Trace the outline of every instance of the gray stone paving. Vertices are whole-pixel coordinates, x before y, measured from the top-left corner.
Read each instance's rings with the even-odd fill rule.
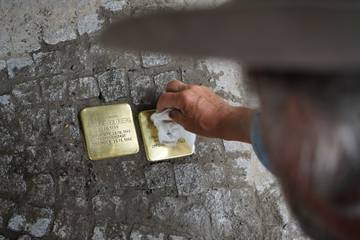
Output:
[[[67,1],[45,0],[41,1],[0,1],[0,102],[0,239],[72,239],[76,240],[165,239],[174,240],[197,239],[305,239],[294,221],[290,216],[276,181],[258,162],[250,145],[214,139],[199,138],[196,144],[197,151],[193,156],[159,163],[146,162],[143,145],[139,134],[141,150],[138,154],[117,159],[93,162],[87,159],[78,114],[83,107],[126,102],[131,104],[135,118],[141,110],[153,108],[158,97],[168,81],[176,78],[185,82],[201,84],[211,87],[235,106],[250,104],[241,75],[241,68],[233,62],[216,59],[194,59],[147,52],[115,52],[102,48],[96,41],[97,32],[116,16],[142,14],[157,9],[201,7],[214,7],[225,0],[178,0],[174,1],[156,0],[81,0]]]

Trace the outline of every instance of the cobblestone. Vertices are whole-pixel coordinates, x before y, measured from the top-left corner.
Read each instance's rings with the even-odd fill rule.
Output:
[[[47,101],[60,101],[64,100],[66,96],[66,91],[67,85],[66,78],[63,76],[59,75],[51,78],[45,79],[40,82],[43,96]]]
[[[110,70],[100,74],[96,75],[96,77],[98,80],[100,88],[101,94],[105,101],[108,102],[117,100],[121,98],[128,97],[129,89],[128,83],[126,77],[125,71],[124,70],[114,69],[115,70]]]
[[[9,229],[16,232],[20,232],[24,231],[35,237],[42,237],[48,233],[50,229],[50,226],[53,220],[53,211],[49,209],[45,208],[37,208],[25,207],[19,210],[13,214],[9,221],[8,228]]]
[[[53,45],[63,42],[76,39],[77,35],[76,34],[75,27],[71,25],[58,23],[59,26],[54,26],[52,30],[49,28],[45,29],[43,38],[44,42],[48,44]]]
[[[53,158],[52,154],[51,149],[46,146],[30,146],[26,148],[26,165],[25,163],[26,171],[27,173],[32,175],[46,172],[52,169],[52,158]]]
[[[124,9],[128,3],[128,0],[102,0],[102,6],[106,9],[112,11],[120,11]]]
[[[10,78],[14,78],[17,72],[24,68],[29,66],[33,64],[33,61],[31,57],[24,57],[20,58],[16,58],[7,60],[7,63],[8,73],[10,77]]]
[[[172,165],[168,163],[159,163],[161,164],[152,165],[148,167],[145,171],[145,175],[147,183],[148,188],[153,189],[166,187],[170,187],[174,186],[175,182],[174,181],[174,174]]]
[[[31,180],[31,186],[28,193],[29,201],[29,203],[39,206],[49,206],[54,204],[55,202],[55,186],[54,181],[51,175],[47,174],[42,174],[35,177]]]
[[[177,71],[171,71],[167,72],[161,73],[155,76],[154,79],[156,90],[156,97],[158,97],[162,94],[161,93],[165,91],[167,83],[171,81],[172,80],[180,80],[179,75]]]
[[[179,195],[183,195],[185,196],[193,194],[197,194],[206,191],[206,190],[209,186],[209,184],[206,180],[205,173],[198,164],[192,163],[188,163],[190,164],[183,164],[177,165],[173,168],[175,168],[175,175],[177,187],[179,194]]]
[[[51,127],[51,131],[54,136],[60,136],[69,137],[73,139],[79,139],[80,135],[77,118],[76,116],[75,109],[72,107],[62,107],[64,108],[54,109],[50,110],[49,115],[49,122]]]
[[[142,74],[137,72],[132,72],[134,73],[129,73],[130,87],[130,91],[133,103],[137,105],[142,104],[154,104],[155,100],[155,89],[153,80],[150,76]]]
[[[13,119],[14,121],[15,113],[15,104],[11,96],[9,95],[2,95],[4,96],[0,96],[0,120],[5,120],[3,121],[11,122]]]
[[[98,97],[100,94],[97,82],[94,77],[86,77],[78,79],[77,79],[70,81],[69,88],[69,95],[76,99],[86,99],[94,97]]]
[[[78,20],[78,30],[80,35],[82,35],[86,33],[88,34],[93,33],[101,29],[102,23],[103,25],[103,20],[99,19],[99,16],[96,14],[92,14],[84,16]]]
[[[130,238],[132,240],[140,240],[144,239],[159,240],[164,240],[165,238],[164,234],[162,233],[156,233],[152,232],[152,230],[146,227],[142,226],[138,227],[135,227],[131,233]]]
[[[4,229],[5,226],[6,228],[6,224],[9,217],[15,206],[15,203],[11,201],[3,199],[0,199],[0,229]]]
[[[25,140],[32,143],[32,144],[40,142],[44,140],[43,136],[47,135],[48,131],[47,124],[47,114],[45,109],[43,108],[39,108],[41,109],[27,109],[23,110],[20,114],[19,121],[20,127],[24,136]]]
[[[0,158],[0,193],[8,197],[20,197],[25,193],[27,189],[27,185],[22,174],[17,171],[15,161],[13,156],[9,155],[2,155]]]
[[[40,89],[37,83],[37,81],[29,81],[24,83],[23,83],[15,85],[15,86],[12,92],[17,101],[22,105],[28,105],[35,104],[40,102]]]
[[[142,54],[142,63],[143,67],[148,68],[158,66],[162,66],[170,63],[171,61],[171,60],[170,56],[163,54],[147,52],[146,52]]]

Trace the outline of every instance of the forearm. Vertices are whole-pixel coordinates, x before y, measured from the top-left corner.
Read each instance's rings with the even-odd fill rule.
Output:
[[[226,140],[231,140],[244,142],[251,143],[251,130],[252,118],[255,111],[251,109],[243,107],[229,107],[229,108],[224,115],[219,123],[219,137]]]

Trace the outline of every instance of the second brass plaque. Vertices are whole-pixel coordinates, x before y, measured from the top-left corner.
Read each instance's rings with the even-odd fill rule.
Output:
[[[155,126],[150,118],[155,111],[156,110],[148,110],[140,113],[139,116],[139,121],[146,153],[147,159],[150,161],[158,161],[175,158],[182,157],[190,155],[194,153],[194,147],[189,145],[184,139],[180,139],[177,144],[177,145],[173,147],[160,144],[158,137],[158,132]]]

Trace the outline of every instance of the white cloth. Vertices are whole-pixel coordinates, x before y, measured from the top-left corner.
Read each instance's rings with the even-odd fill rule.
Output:
[[[196,139],[196,135],[186,130],[180,125],[172,120],[169,115],[172,109],[168,109],[162,112],[152,114],[151,119],[153,122],[158,131],[159,142],[166,145],[170,146],[174,146],[177,144],[178,140],[182,138],[193,148],[194,148],[195,141]]]

